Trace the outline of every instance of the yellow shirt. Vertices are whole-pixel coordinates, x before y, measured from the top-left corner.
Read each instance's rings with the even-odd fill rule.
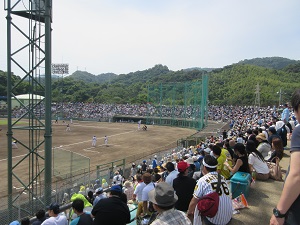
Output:
[[[227,159],[231,159],[230,153],[228,152],[229,151],[223,148],[221,152],[221,154],[217,159],[218,163],[217,170],[220,170],[220,174],[226,178],[224,179],[228,179],[230,176],[230,172],[228,168],[224,164],[224,163],[226,160]],[[232,165],[232,161],[228,161],[228,163],[231,167]]]

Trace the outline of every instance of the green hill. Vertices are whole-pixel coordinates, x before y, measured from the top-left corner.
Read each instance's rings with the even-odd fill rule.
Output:
[[[270,105],[278,105],[279,94],[277,94],[281,88],[284,92],[283,101],[289,101],[291,95],[294,90],[299,87],[300,78],[300,74],[288,72],[281,70],[270,69],[257,66],[234,64],[236,65],[227,66],[221,69],[212,71],[209,76],[209,99],[212,104],[237,105],[253,105],[255,100],[255,93],[256,85],[259,84],[260,90],[260,97],[261,105],[267,106]]]
[[[259,84],[260,102],[261,106],[278,105],[279,95],[277,92],[282,91],[282,102],[286,102],[290,100],[290,96],[295,89],[299,88],[300,78],[300,63],[299,61],[278,57],[271,57],[267,58],[258,58],[250,60],[244,60],[238,63],[227,66],[218,69],[208,70],[195,67],[195,68],[184,69],[177,71],[170,71],[167,66],[159,64],[151,68],[126,74],[122,74],[118,75],[111,73],[95,75],[82,71],[77,71],[71,75],[60,79],[52,79],[52,101],[79,102],[120,103],[143,103],[147,102],[147,92],[148,84],[153,84],[183,82],[191,82],[200,80],[203,74],[208,74],[209,78],[209,103],[217,105],[253,105],[256,97],[255,90]],[[0,85],[0,95],[6,95],[6,73],[0,70],[0,78],[4,81]],[[14,90],[16,94],[28,93],[30,85],[25,83]],[[15,83],[20,80],[20,77],[13,75],[13,82]]]
[[[85,71],[76,71],[71,75],[67,77],[74,79],[76,81],[82,81],[88,83],[102,83],[109,82],[119,76],[115,75],[117,74],[111,73],[105,73],[97,75],[94,75]]]
[[[281,69],[288,66],[289,65],[299,63],[299,61],[281,57],[263,57],[265,58],[262,58],[246,59],[239,62],[238,63],[238,64],[242,64],[259,66],[267,68],[276,69]]]

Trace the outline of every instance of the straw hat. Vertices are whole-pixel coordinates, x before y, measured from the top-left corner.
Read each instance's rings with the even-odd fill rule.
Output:
[[[257,139],[266,140],[266,137],[264,133],[261,133],[257,135],[256,138]]]

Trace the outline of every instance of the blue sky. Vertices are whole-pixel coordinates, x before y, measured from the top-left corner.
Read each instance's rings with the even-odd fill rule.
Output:
[[[70,74],[77,70],[85,70],[95,75],[108,72],[112,72],[118,74],[127,73],[150,68],[157,64],[167,65],[171,70],[178,70],[193,67],[221,67],[232,64],[244,59],[277,56],[300,60],[300,4],[300,0],[242,0],[150,0],[125,0],[119,1],[109,0],[53,0],[52,63],[69,63],[70,69]],[[0,13],[0,26],[1,30],[0,41],[0,69],[6,71],[6,12],[2,7]],[[20,39],[14,38],[15,43]],[[15,73],[19,75],[16,69]]]

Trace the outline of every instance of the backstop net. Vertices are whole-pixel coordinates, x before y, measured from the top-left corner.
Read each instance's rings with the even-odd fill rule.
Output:
[[[193,82],[175,83],[165,83],[149,85],[148,88],[148,93],[147,116],[146,123],[149,124],[164,125],[180,127],[193,128],[199,130],[203,129],[207,124],[208,79],[207,75],[203,75],[201,80]]]

